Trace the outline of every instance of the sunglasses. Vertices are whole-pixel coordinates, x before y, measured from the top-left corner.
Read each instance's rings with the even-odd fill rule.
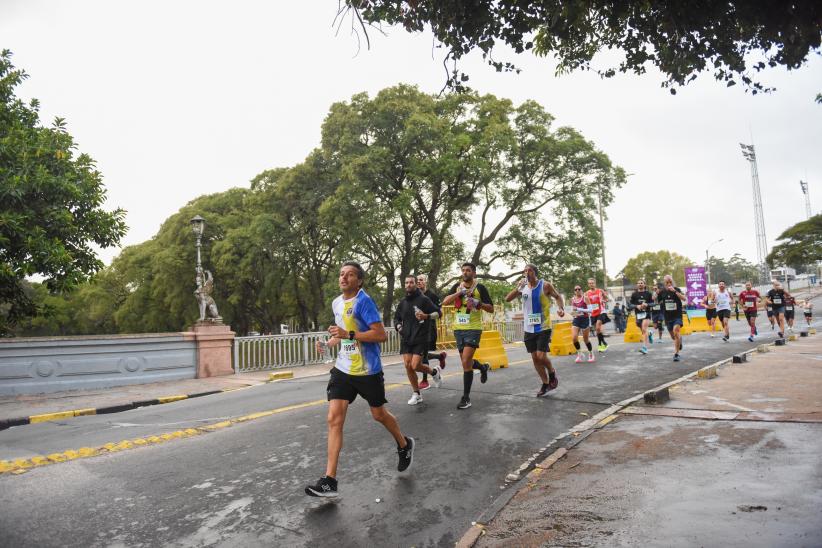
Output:
[[[581,291],[581,288],[579,287],[575,287],[574,290],[577,291]]]

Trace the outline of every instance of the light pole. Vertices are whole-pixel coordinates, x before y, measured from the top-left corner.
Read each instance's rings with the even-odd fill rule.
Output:
[[[603,286],[606,296],[608,292],[606,267],[605,256],[604,224],[603,217],[602,199],[601,190],[601,183],[598,179],[597,183],[598,193],[598,207],[600,230],[602,253]]]
[[[725,240],[722,237],[718,240],[713,242],[707,246],[706,253],[706,263],[705,263],[707,279],[707,289],[711,288],[710,287],[711,282],[710,275],[709,250],[712,246]]]
[[[199,215],[196,215],[189,221],[196,238],[196,248],[197,252],[196,261],[196,271],[199,277],[202,271],[201,258],[201,238],[204,231],[205,223],[205,219]]]

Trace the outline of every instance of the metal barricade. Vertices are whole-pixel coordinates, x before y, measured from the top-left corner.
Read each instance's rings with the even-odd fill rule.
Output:
[[[233,350],[235,373],[257,371],[316,364],[320,363],[324,360],[317,350],[316,343],[328,337],[327,332],[307,332],[290,334],[235,337]],[[394,328],[386,327],[388,338],[381,346],[381,355],[386,356],[399,354],[400,344],[400,337]],[[332,357],[336,357],[336,349],[330,349]]]

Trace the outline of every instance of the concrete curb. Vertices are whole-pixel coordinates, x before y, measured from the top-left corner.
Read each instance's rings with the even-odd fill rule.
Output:
[[[163,396],[152,399],[135,401],[95,408],[86,408],[40,414],[7,419],[0,419],[0,431],[12,427],[56,420],[62,420],[82,416],[117,413],[142,407],[157,405],[221,393],[232,391],[240,388],[231,387],[218,390],[214,390],[189,394],[182,394]]]
[[[542,473],[566,455],[568,451],[584,440],[593,433],[619,417],[619,412],[636,402],[644,399],[646,393],[661,391],[696,377],[707,378],[715,377],[720,366],[732,364],[735,356],[743,356],[747,363],[747,355],[759,351],[756,347],[738,354],[718,361],[671,381],[660,385],[630,398],[620,401],[588,419],[578,424],[565,433],[559,435],[536,453],[515,471],[505,477],[506,482],[511,483],[510,488],[493,502],[462,536],[456,545],[462,548],[472,548],[485,532],[485,525],[491,522],[510,500],[536,476]],[[537,459],[565,438],[570,438],[563,446],[556,449],[547,457],[536,464]],[[774,342],[759,346],[773,346]]]

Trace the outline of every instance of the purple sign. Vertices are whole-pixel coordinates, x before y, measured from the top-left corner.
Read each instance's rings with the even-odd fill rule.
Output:
[[[684,269],[687,300],[687,305],[699,306],[705,298],[707,291],[707,286],[705,276],[705,268],[701,266],[689,267]]]

